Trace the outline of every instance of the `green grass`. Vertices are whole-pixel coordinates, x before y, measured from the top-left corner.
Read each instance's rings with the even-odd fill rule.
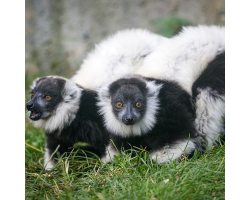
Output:
[[[225,146],[222,144],[214,148],[209,152],[202,155],[195,154],[191,159],[184,158],[182,162],[175,161],[167,164],[158,165],[153,162],[146,163],[142,166],[134,167],[138,162],[145,162],[149,155],[140,151],[136,151],[136,156],[132,158],[131,153],[123,153],[112,163],[106,164],[102,164],[99,159],[93,156],[79,156],[75,153],[66,158],[60,158],[58,163],[53,170],[47,172],[42,169],[45,141],[44,135],[42,131],[34,128],[28,123],[26,123],[26,143],[35,147],[37,150],[26,145],[25,176],[25,189],[26,199],[117,199],[212,199],[225,199]],[[92,170],[96,167],[100,167],[99,171]]]

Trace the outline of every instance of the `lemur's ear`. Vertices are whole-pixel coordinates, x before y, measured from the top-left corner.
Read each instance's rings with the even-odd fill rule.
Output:
[[[155,81],[147,81],[146,86],[148,90],[147,96],[150,97],[155,97],[153,96],[157,97],[159,93],[161,88],[162,88],[163,85],[161,84],[156,84]]]
[[[38,82],[39,82],[41,78],[37,78],[31,83],[33,84],[29,87],[33,90],[36,86]]]
[[[78,99],[80,97],[82,89],[77,86],[74,82],[70,80],[66,80],[66,81],[63,93],[62,95],[65,102],[67,102],[71,101],[75,99]]]
[[[101,103],[103,101],[107,102],[105,101],[110,101],[110,98],[109,85],[106,85],[98,89],[97,90],[98,95],[98,99]]]

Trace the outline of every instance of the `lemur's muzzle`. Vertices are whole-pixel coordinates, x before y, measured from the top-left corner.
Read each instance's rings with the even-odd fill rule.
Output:
[[[26,107],[29,112],[30,110],[30,115],[29,117],[30,119],[35,121],[40,119],[41,117],[41,112],[38,111],[35,106],[32,100],[30,101],[26,104]]]

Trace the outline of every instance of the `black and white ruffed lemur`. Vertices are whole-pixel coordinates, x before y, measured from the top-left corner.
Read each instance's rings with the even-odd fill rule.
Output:
[[[194,125],[195,117],[195,111],[191,96],[176,83],[172,81],[166,81],[154,79],[143,78],[139,76],[129,76],[117,80],[107,87],[104,87],[99,90],[98,103],[99,108],[104,120],[105,126],[112,135],[112,142],[108,143],[106,157],[102,157],[103,162],[108,162],[112,161],[114,155],[119,155],[116,149],[120,150],[122,146],[126,150],[134,147],[145,148],[158,163],[165,163],[180,157],[182,154],[189,155],[193,153],[197,146],[196,143],[197,133]]]
[[[47,170],[51,169],[55,165],[56,152],[51,159],[52,154],[60,144],[58,151],[61,155],[72,150],[73,145],[78,142],[85,142],[93,146],[96,154],[100,156],[105,156],[105,145],[107,145],[109,141],[109,134],[106,130],[103,125],[101,116],[97,112],[96,100],[97,94],[95,91],[86,90],[69,80],[61,77],[53,76],[48,76],[46,77],[38,78],[33,83],[31,87],[31,99],[26,105],[27,109],[29,112],[29,117],[34,126],[38,128],[41,128],[45,131],[46,141],[44,165]]]

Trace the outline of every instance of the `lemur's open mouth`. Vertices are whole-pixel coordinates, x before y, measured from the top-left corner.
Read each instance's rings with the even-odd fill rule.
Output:
[[[40,119],[41,117],[41,113],[37,111],[29,111],[31,112],[29,117],[30,119],[35,121]]]

